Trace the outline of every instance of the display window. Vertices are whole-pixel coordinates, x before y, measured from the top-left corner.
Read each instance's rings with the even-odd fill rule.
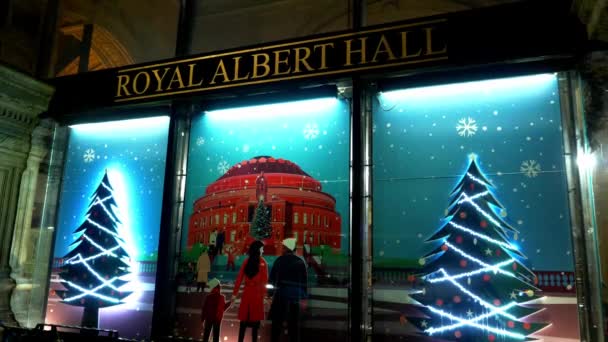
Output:
[[[155,290],[156,267],[168,137],[169,117],[164,116],[150,118],[69,126],[69,137],[62,179],[52,264],[52,272],[46,312],[46,323],[118,330],[123,337],[146,338],[150,336]]]
[[[202,112],[194,117],[191,124],[181,254],[177,293],[175,335],[187,337],[199,337],[204,333],[201,319],[205,300],[218,280],[227,304],[220,328],[222,340],[236,341],[241,323],[248,321],[258,324],[252,333],[248,327],[246,334],[256,333],[261,340],[270,340],[273,324],[280,335],[294,333],[288,321],[291,314],[300,316],[299,333],[303,339],[321,338],[330,332],[334,341],[346,341],[348,332],[349,233],[350,107],[348,102],[332,97],[248,106],[226,103],[216,109]],[[277,284],[272,277],[295,277],[305,284],[297,296],[298,307],[284,311],[279,295],[283,289],[269,286],[253,296],[247,292],[248,280],[240,276],[249,257],[249,249],[257,240],[263,243],[262,263],[255,277],[269,276],[268,285]],[[303,277],[295,268],[278,267],[275,262],[285,251],[287,245],[307,268]],[[253,301],[259,304],[253,311],[247,311]],[[238,290],[234,288],[241,280],[246,284]],[[285,320],[276,321],[283,313]]]
[[[373,111],[373,248],[374,340],[483,341],[510,341],[540,338],[545,341],[579,341],[579,332],[567,180],[558,76],[554,74],[536,75],[389,91],[378,94]]]

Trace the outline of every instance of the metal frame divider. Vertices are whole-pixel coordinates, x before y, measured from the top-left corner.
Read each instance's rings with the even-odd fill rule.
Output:
[[[577,293],[579,327],[582,341],[604,342],[602,316],[600,304],[600,282],[597,257],[598,253],[594,215],[591,178],[591,171],[577,164],[578,157],[585,154],[588,149],[586,138],[584,115],[582,103],[582,85],[579,76],[575,71],[558,73],[560,97],[561,101],[564,148],[564,153],[570,209],[572,242],[575,261],[575,278]],[[594,258],[596,262],[590,263]]]

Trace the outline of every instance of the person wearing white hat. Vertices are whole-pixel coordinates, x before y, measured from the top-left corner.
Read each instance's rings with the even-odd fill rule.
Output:
[[[203,336],[203,341],[208,342],[212,330],[213,332],[213,342],[219,342],[220,336],[220,331],[221,323],[223,319],[224,311],[228,309],[230,305],[230,302],[226,303],[224,295],[221,294],[221,286],[220,281],[216,278],[212,278],[207,284],[211,292],[205,297],[205,301],[202,309],[201,320],[204,325]]]
[[[273,289],[274,293],[269,315],[272,321],[272,327],[271,342],[279,342],[283,323],[286,319],[288,323],[288,341],[299,341],[300,333],[299,334],[300,306],[307,297],[307,273],[305,261],[294,253],[296,248],[297,241],[296,237],[283,240],[283,254],[275,261],[270,274],[269,282]]]

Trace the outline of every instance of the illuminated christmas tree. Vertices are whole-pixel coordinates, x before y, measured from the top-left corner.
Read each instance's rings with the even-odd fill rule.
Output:
[[[539,289],[534,286],[536,276],[521,262],[525,258],[511,238],[517,231],[504,221],[505,210],[491,192],[492,185],[479,169],[473,154],[469,167],[452,192],[448,209],[440,227],[427,241],[437,243],[437,247],[419,260],[423,268],[423,289],[411,297],[423,305],[422,310],[427,318],[409,317],[409,321],[425,334],[445,340],[464,341],[508,341],[529,340],[528,336],[547,326],[545,323],[528,323],[522,319],[541,310],[520,305],[538,298]]]
[[[256,208],[254,217],[252,222],[250,231],[252,236],[257,239],[265,239],[270,237],[272,232],[269,209],[265,206],[263,198],[260,198],[257,208]]]
[[[81,326],[97,328],[98,324],[99,309],[120,304],[132,292],[122,291],[121,287],[127,283],[124,277],[130,274],[130,257],[125,248],[125,243],[117,227],[121,224],[113,208],[117,207],[112,189],[106,172],[101,182],[94,193],[88,210],[82,223],[73,233],[76,239],[70,246],[71,250],[64,257],[65,261],[59,272],[62,284],[68,290],[62,291],[56,291],[65,304],[84,307]]]

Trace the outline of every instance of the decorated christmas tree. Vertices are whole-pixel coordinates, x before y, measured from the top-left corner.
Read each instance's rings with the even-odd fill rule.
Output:
[[[530,323],[523,319],[541,310],[521,305],[539,297],[540,290],[534,286],[536,279],[534,274],[523,264],[524,256],[514,243],[512,237],[518,232],[504,220],[506,210],[493,195],[491,183],[478,168],[476,157],[472,155],[469,167],[452,192],[448,209],[440,227],[427,241],[437,244],[436,248],[421,258],[423,287],[421,291],[411,296],[422,305],[422,310],[426,317],[411,317],[407,318],[423,333],[443,340],[466,341],[507,341],[530,340],[528,336],[549,325],[544,323]]]
[[[261,198],[255,211],[254,217],[252,222],[250,231],[252,236],[257,239],[265,239],[270,237],[272,232],[271,224],[270,219],[270,213],[267,207],[265,206],[263,198]]]
[[[132,293],[120,289],[128,282],[124,278],[131,273],[129,255],[125,248],[125,243],[117,227],[121,224],[113,208],[117,207],[114,197],[113,191],[106,172],[101,182],[94,193],[88,210],[82,223],[74,232],[75,240],[70,246],[71,250],[64,256],[65,260],[59,274],[62,284],[68,290],[56,291],[65,304],[84,307],[81,326],[97,328],[98,324],[99,309],[120,304],[124,298]]]

